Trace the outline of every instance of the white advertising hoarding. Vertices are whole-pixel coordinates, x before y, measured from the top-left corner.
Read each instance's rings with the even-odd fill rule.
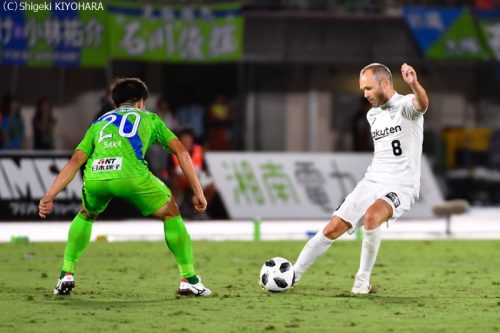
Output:
[[[372,153],[211,153],[207,153],[206,159],[211,173],[231,218],[236,219],[252,219],[258,217],[266,219],[329,219],[332,213],[363,177],[372,157]],[[442,201],[442,197],[427,160],[424,156],[422,162],[422,177],[420,198],[411,210],[405,214],[403,218],[433,219],[432,206]]]

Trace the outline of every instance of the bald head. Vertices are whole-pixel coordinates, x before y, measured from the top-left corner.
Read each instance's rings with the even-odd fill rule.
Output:
[[[378,83],[379,83],[386,78],[391,86],[393,85],[392,74],[388,67],[382,64],[378,63],[371,63],[363,68],[360,73],[360,77],[361,76],[367,71],[371,71],[372,73],[376,78]]]

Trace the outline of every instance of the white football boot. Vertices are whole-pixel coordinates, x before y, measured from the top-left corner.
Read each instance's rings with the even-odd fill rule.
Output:
[[[371,292],[372,288],[370,281],[363,280],[356,277],[354,284],[351,291],[352,294],[360,294],[358,295],[364,294],[368,294]]]
[[[61,279],[59,279],[53,291],[53,294],[56,295],[61,296],[66,295],[70,295],[70,294],[72,290],[75,286],[75,282],[74,278],[72,274],[67,274]]]
[[[198,275],[199,282],[195,284],[190,284],[187,279],[182,279],[180,283],[180,287],[179,288],[178,293],[183,296],[188,296],[192,295],[196,296],[200,296],[204,297],[212,295],[212,291],[204,286],[201,281],[201,279]]]

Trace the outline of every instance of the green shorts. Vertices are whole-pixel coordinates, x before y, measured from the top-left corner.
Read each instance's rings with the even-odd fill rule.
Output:
[[[171,191],[162,181],[149,172],[147,175],[104,180],[85,180],[82,191],[82,204],[86,211],[91,214],[100,214],[105,210],[112,198],[116,197],[124,200],[135,206],[144,216],[149,216],[155,212],[169,201],[171,197]]]

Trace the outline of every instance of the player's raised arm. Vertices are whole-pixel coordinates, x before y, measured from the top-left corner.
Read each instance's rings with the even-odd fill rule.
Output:
[[[424,112],[427,110],[429,102],[425,89],[422,87],[418,81],[416,72],[413,67],[409,66],[408,64],[404,63],[401,67],[402,76],[405,82],[409,85],[413,92],[415,96],[412,101],[413,104],[416,110],[420,112]]]
[[[39,217],[44,218],[53,210],[53,201],[57,194],[63,190],[74,178],[80,168],[88,159],[88,155],[84,152],[80,150],[76,150],[73,154],[71,158],[66,164],[60,172],[54,181],[51,187],[40,201],[39,204]]]
[[[174,139],[169,141],[167,145],[170,150],[177,158],[180,166],[192,189],[194,194],[193,199],[193,204],[195,208],[198,212],[204,212],[207,206],[207,202],[205,197],[195,169],[189,153],[185,148],[183,144],[177,139]]]

